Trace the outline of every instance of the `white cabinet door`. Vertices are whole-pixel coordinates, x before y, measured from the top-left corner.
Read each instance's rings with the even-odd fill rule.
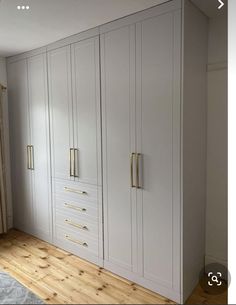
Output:
[[[31,171],[27,167],[27,145],[30,145],[29,124],[28,90],[27,79],[27,63],[25,59],[8,64],[8,88],[9,98],[10,130],[11,158],[11,167],[13,208],[14,214],[14,226],[17,228],[27,232],[31,231],[33,213],[32,212],[31,174]]]
[[[51,127],[51,132],[52,164],[52,175],[54,178],[69,179],[75,180],[70,175],[70,148],[73,148],[73,132],[72,109],[71,68],[70,46],[67,46],[48,52],[48,66],[49,88],[49,92]]]
[[[72,45],[73,98],[74,134],[75,162],[75,173],[76,179],[80,182],[97,185],[98,183],[101,184],[99,172],[101,164],[100,159],[100,143],[101,139],[100,132],[100,82],[99,59],[99,37],[84,40]]]
[[[138,192],[138,201],[139,229],[139,239],[144,239],[140,242],[138,251],[143,253],[143,276],[147,279],[168,287],[172,287],[179,284],[179,272],[175,272],[180,262],[180,253],[178,249],[180,242],[180,222],[179,218],[180,202],[180,118],[180,15],[169,13],[140,22],[136,27],[137,33],[136,37],[137,49],[137,146],[137,151],[142,154],[140,162],[140,172],[142,169],[142,178],[140,182],[142,187]]]
[[[135,30],[134,26],[128,26],[101,35],[102,94],[103,142],[104,204],[104,234],[105,264],[112,264],[130,271],[136,269],[136,216],[135,218],[136,191],[131,188],[131,172],[130,157],[132,152],[135,152]]]
[[[34,169],[32,172],[32,186],[33,198],[34,220],[34,234],[43,239],[50,240],[51,230],[51,226],[50,181],[50,170],[49,147],[49,132],[48,109],[47,82],[46,61],[46,54],[42,54],[40,55],[34,56],[28,59],[28,77],[29,95],[30,117],[31,146],[33,144],[33,161]]]

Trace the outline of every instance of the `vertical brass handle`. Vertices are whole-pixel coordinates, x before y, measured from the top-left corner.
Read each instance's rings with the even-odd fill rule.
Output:
[[[78,149],[74,149],[74,177],[79,177],[78,172],[78,165],[79,167],[78,162]]]
[[[27,145],[27,169],[31,169],[30,153],[30,145]]]
[[[30,166],[31,170],[34,170],[34,147],[32,144],[30,147]]]
[[[74,177],[74,167],[73,169],[74,165],[74,159],[73,161],[74,155],[74,149],[72,148],[70,148],[70,155],[69,159],[70,167],[70,177]]]
[[[136,155],[136,186],[139,190],[141,188],[140,183],[140,168],[139,170],[140,160],[141,155],[142,154],[138,153]]]
[[[133,161],[135,154],[136,153],[132,153],[130,159],[130,164],[131,178],[131,186],[132,188],[135,187],[133,180],[134,176],[133,178]]]

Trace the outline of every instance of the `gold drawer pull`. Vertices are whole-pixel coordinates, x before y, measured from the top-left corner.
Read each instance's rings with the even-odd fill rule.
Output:
[[[86,208],[77,207],[77,206],[71,204],[65,203],[63,204],[68,208],[70,208],[78,211],[85,212],[87,211]]]
[[[87,195],[87,192],[85,191],[83,191],[71,188],[65,187],[64,188],[65,191],[79,194],[83,195]]]
[[[88,247],[88,244],[85,242],[81,242],[83,241],[76,240],[72,238],[67,235],[65,235],[65,238],[70,241],[74,243],[78,244],[85,247]]]
[[[88,227],[84,225],[77,224],[67,219],[65,219],[65,222],[70,225],[78,228],[83,230],[87,230],[88,232]]]

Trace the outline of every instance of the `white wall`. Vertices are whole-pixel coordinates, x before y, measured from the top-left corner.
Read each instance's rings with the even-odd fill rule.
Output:
[[[10,172],[10,163],[9,142],[9,134],[8,113],[8,108],[7,91],[3,91],[3,110],[4,118],[5,144],[6,165],[7,192],[8,212],[8,227],[11,228],[13,223],[12,218],[12,200],[11,193]],[[0,57],[0,83],[5,86],[7,86],[6,64],[5,58]]]
[[[6,66],[6,62],[5,58],[1,57],[0,58],[0,83],[5,86],[7,85],[7,81]],[[5,103],[7,99],[4,96],[4,103]],[[5,95],[6,97],[6,94]]]
[[[218,262],[223,264],[227,264],[227,20],[225,15],[216,17],[210,19],[209,26],[208,81],[208,123],[207,146],[207,198],[206,221],[206,254],[205,263],[208,264],[214,262]]]

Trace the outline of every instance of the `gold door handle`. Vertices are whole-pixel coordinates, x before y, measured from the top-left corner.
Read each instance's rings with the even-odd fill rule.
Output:
[[[132,153],[130,159],[130,170],[131,174],[130,172],[131,180],[131,186],[132,188],[135,187],[133,180],[134,180],[133,177],[134,179],[133,174],[133,162],[135,154],[136,153]]]
[[[65,223],[69,224],[69,225],[73,226],[82,230],[88,231],[88,227],[85,225],[83,225],[75,223],[72,221],[68,219],[65,219]]]
[[[30,167],[31,165],[31,170],[34,170],[34,146],[32,145],[30,145],[30,158],[31,164]]]
[[[73,161],[74,155],[74,151],[73,153],[74,149],[72,148],[70,148],[70,155],[69,159],[70,165],[70,177],[74,177],[74,167],[73,169],[74,165],[74,159]]]
[[[79,194],[83,195],[87,195],[87,192],[85,191],[83,191],[71,188],[67,187],[64,187],[64,189],[65,191]]]
[[[86,208],[77,207],[77,206],[71,204],[65,203],[64,205],[68,208],[83,212],[86,212]]]
[[[31,169],[31,165],[30,154],[30,145],[27,145],[27,169]]]
[[[141,188],[140,183],[140,168],[139,170],[140,163],[140,159],[141,155],[142,154],[138,153],[136,155],[136,188],[140,189]]]
[[[78,159],[78,149],[74,149],[74,177],[79,177],[78,172],[78,166],[79,168]]]
[[[76,243],[82,246],[87,247],[88,247],[88,244],[85,242],[81,242],[83,241],[77,240],[72,238],[67,235],[65,235],[65,238],[70,241],[74,243]]]

